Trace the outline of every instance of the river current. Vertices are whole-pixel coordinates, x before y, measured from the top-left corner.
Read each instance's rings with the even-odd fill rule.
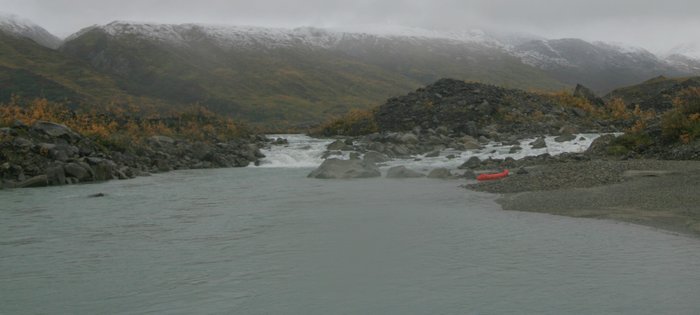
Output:
[[[0,191],[0,314],[535,314],[700,314],[700,240],[624,223],[500,210],[494,195],[472,192],[458,187],[463,182],[419,179],[316,180],[305,177],[320,161],[320,153],[328,141],[290,135],[291,145],[264,152],[269,156],[260,167],[179,171],[128,180],[95,184]],[[480,152],[457,152],[459,159],[440,157],[418,161],[393,161],[390,165],[406,164],[418,170],[461,163],[467,155],[489,154],[503,157],[506,152],[496,147]],[[562,151],[577,151],[591,143],[583,141],[560,145]],[[100,198],[87,197],[96,193],[106,194]]]

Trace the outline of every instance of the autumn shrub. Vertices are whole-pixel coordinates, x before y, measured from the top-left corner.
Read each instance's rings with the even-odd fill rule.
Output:
[[[327,136],[341,135],[348,136],[358,136],[373,133],[378,131],[378,126],[375,119],[375,110],[366,110],[354,109],[343,116],[338,118],[334,118],[322,124],[311,132],[312,135]]]
[[[140,112],[135,111],[135,105],[121,107],[111,106],[105,111],[99,111],[92,110],[80,112],[75,112],[60,104],[52,103],[42,99],[37,99],[22,105],[12,102],[5,104],[0,104],[0,126],[11,126],[16,120],[31,125],[40,120],[64,124],[80,134],[106,146],[121,148],[127,148],[131,145],[141,143],[149,137],[156,135],[169,136],[189,140],[208,142],[221,142],[245,136],[249,134],[248,128],[228,118],[216,114],[201,106],[195,105],[180,111],[174,111],[166,115],[151,115],[147,117],[143,117]]]
[[[674,142],[679,141],[684,143],[688,143],[696,139],[700,138],[700,88],[689,88],[681,92],[679,96],[675,99],[673,108],[664,114],[662,120],[662,134],[665,140]]]

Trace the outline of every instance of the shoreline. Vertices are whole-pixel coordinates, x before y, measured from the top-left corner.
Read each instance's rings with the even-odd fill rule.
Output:
[[[631,161],[611,161],[569,162],[564,164],[540,165],[529,167],[531,172],[527,174],[514,175],[502,181],[481,183],[466,185],[469,189],[501,195],[496,201],[504,210],[543,213],[579,218],[588,218],[610,220],[640,225],[675,233],[700,238],[700,195],[697,190],[700,185],[700,161],[633,160]],[[580,177],[562,178],[559,189],[542,183],[553,176],[567,177],[566,169],[577,169]],[[607,171],[614,170],[606,177],[602,177],[593,168],[603,169]]]

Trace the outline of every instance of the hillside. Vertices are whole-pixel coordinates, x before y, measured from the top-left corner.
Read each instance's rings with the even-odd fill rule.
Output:
[[[289,30],[248,27],[186,25],[158,25],[115,22],[106,26],[90,28],[68,39],[60,50],[65,54],[85,61],[97,69],[114,77],[121,88],[133,94],[178,103],[198,102],[217,111],[259,123],[309,125],[352,108],[367,108],[395,95],[399,95],[446,75],[469,80],[477,80],[522,88],[557,89],[565,86],[534,68],[523,64],[519,60],[483,43],[462,41],[448,38],[431,38],[416,36],[388,36],[334,32],[310,28]]]
[[[29,39],[17,37],[0,32],[0,98],[0,102],[7,102],[13,94],[21,98],[46,98],[53,101],[66,102],[73,107],[84,105],[92,107],[97,106],[105,106],[112,103],[117,104],[137,104],[145,109],[152,107],[166,107],[162,101],[133,96],[120,89],[113,78],[97,71],[88,64],[76,59],[68,57],[55,50],[44,47]]]
[[[553,77],[570,85],[581,83],[591,88],[598,93],[605,94],[617,87],[634,84],[658,75],[673,76],[687,76],[700,73],[697,60],[674,55],[669,59],[661,58],[641,48],[629,47],[599,42],[590,43],[579,39],[559,39],[555,40],[538,40],[526,42],[514,47],[512,51],[526,63],[541,69]]]
[[[693,87],[700,87],[700,77],[666,78],[668,77],[660,76],[642,83],[617,89],[605,96],[606,99],[621,98],[628,106],[632,107],[638,105],[643,109],[653,109],[658,112],[662,112],[670,109],[673,105],[673,101],[683,90]]]

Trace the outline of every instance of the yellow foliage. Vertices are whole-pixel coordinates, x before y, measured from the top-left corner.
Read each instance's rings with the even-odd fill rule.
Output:
[[[80,134],[93,138],[101,143],[127,146],[131,143],[140,142],[153,135],[162,135],[206,142],[225,141],[245,135],[249,132],[240,125],[228,118],[219,116],[203,106],[195,105],[180,112],[173,112],[166,116],[151,115],[145,119],[139,111],[138,106],[132,104],[124,106],[109,105],[107,111],[98,112],[93,109],[82,112],[74,112],[59,104],[54,104],[42,99],[37,99],[22,106],[13,98],[9,104],[0,104],[0,125],[8,126],[18,120],[30,125],[40,120],[64,124]]]

